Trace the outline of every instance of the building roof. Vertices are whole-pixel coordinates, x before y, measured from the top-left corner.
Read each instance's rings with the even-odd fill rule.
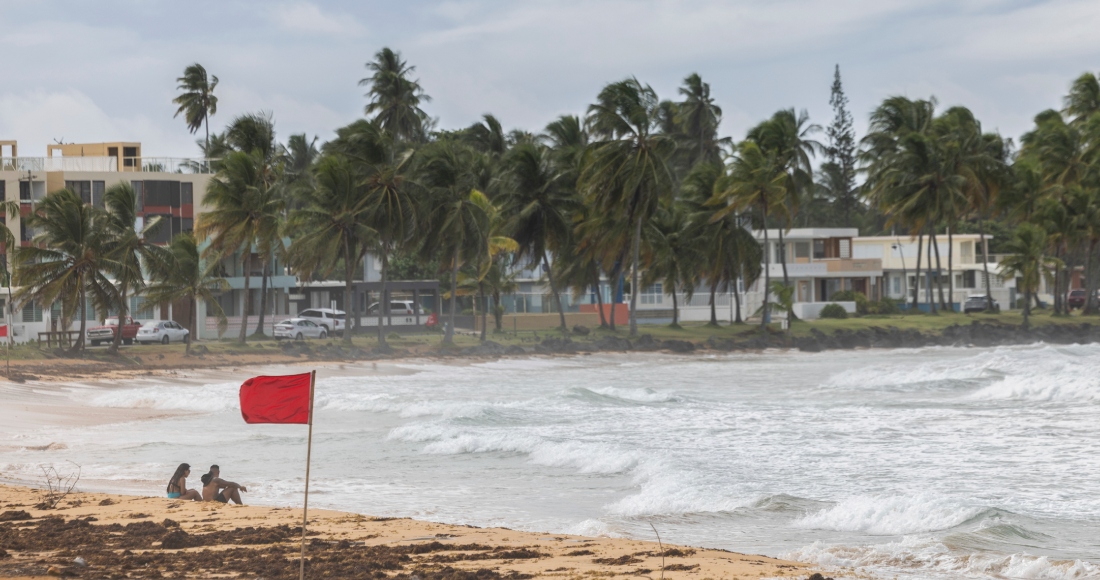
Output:
[[[842,238],[853,238],[859,235],[858,228],[794,228],[783,233],[784,240],[805,239]],[[778,240],[780,229],[767,229],[768,238]],[[753,233],[757,238],[763,238],[763,230],[754,230]]]

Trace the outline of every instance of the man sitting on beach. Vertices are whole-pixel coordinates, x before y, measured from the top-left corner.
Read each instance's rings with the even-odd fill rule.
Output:
[[[239,492],[247,492],[246,488],[234,482],[230,482],[223,480],[219,477],[220,473],[220,469],[218,465],[212,465],[209,472],[200,477],[203,484],[202,493],[202,497],[204,501],[217,501],[223,503],[227,503],[231,500],[237,504],[243,505]]]

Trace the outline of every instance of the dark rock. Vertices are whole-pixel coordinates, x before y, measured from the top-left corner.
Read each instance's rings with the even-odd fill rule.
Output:
[[[507,349],[502,345],[493,341],[486,341],[476,346],[467,348],[462,351],[462,354],[476,356],[500,356],[507,353]]]
[[[180,549],[190,547],[193,543],[190,535],[180,529],[176,529],[165,534],[161,540],[161,549]]]
[[[633,346],[635,350],[651,351],[661,349],[660,344],[650,335],[644,334],[634,341]]]
[[[666,340],[661,343],[660,347],[665,350],[668,350],[677,353],[687,353],[695,351],[695,345],[689,341],[677,340]]]
[[[572,330],[573,334],[578,335],[585,336],[589,335],[591,331],[588,327],[579,324],[574,326]]]
[[[593,343],[595,347],[602,351],[628,351],[632,349],[631,342],[627,339],[615,336],[605,336],[598,339]]]
[[[717,338],[712,336],[707,338],[706,345],[707,347],[713,350],[723,351],[728,352],[734,350],[736,347],[735,342],[729,338]]]
[[[819,573],[815,573],[813,574],[806,579],[809,580],[833,580],[833,578],[829,577],[825,577],[821,574]]]
[[[547,337],[540,344],[535,347],[535,351],[539,353],[550,354],[571,354],[576,352],[576,344],[569,338],[565,338]]]
[[[527,354],[527,350],[523,347],[518,345],[511,345],[506,349],[505,354],[510,355],[520,355]]]
[[[174,520],[166,518],[161,524],[166,528],[179,528],[180,524]]]

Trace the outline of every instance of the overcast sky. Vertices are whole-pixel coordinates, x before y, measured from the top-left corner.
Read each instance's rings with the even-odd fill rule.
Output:
[[[1058,106],[1072,79],[1086,71],[1100,71],[1100,0],[758,0],[334,1],[330,2],[156,1],[0,1],[0,139],[19,139],[22,156],[43,156],[48,142],[141,141],[146,156],[198,156],[198,151],[181,118],[173,119],[176,80],[186,65],[197,61],[218,77],[219,113],[212,118],[211,130],[219,130],[239,113],[264,110],[274,113],[279,139],[301,131],[327,140],[337,128],[362,115],[364,65],[383,45],[401,51],[433,100],[425,107],[443,129],[467,126],[485,113],[494,113],[506,127],[537,131],[560,113],[582,114],[604,84],[633,75],[654,87],[662,98],[674,98],[683,77],[699,72],[725,112],[721,132],[739,139],[751,125],[782,108],[807,108],[815,122],[826,125],[831,117],[828,100],[834,64],[839,64],[858,130],[863,131],[869,112],[886,96],[936,97],[942,106],[968,105],[987,127],[1017,138],[1040,110]]]

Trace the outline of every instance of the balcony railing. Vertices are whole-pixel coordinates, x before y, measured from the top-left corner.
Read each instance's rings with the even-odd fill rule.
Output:
[[[44,172],[66,171],[71,172],[119,172],[155,172],[185,174],[208,174],[217,172],[217,159],[158,157],[121,157],[121,168],[118,157],[87,157],[0,157],[0,171],[21,171]]]

